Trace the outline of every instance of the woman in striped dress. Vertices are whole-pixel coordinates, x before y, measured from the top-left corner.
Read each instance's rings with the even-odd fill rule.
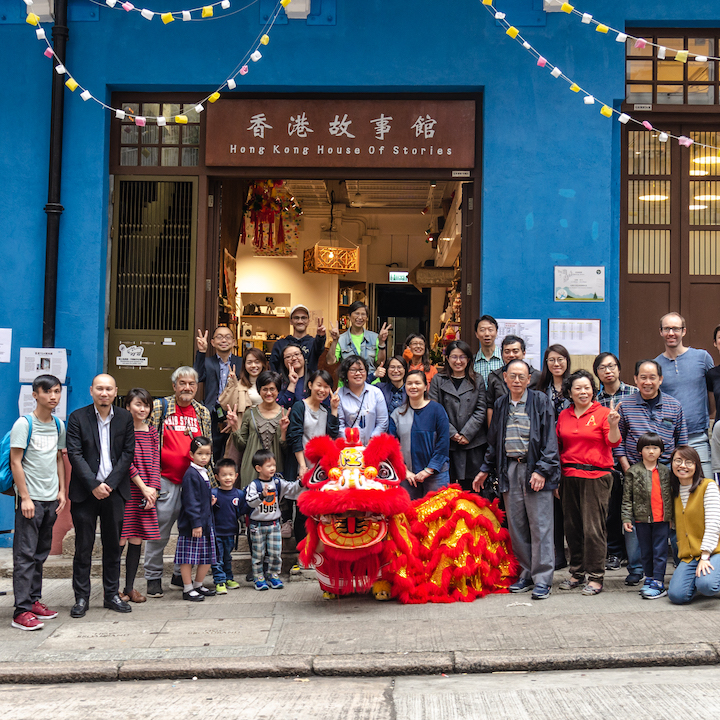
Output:
[[[135,450],[134,461],[130,469],[131,481],[131,497],[126,505],[120,543],[122,547],[128,542],[126,561],[126,583],[124,592],[120,592],[121,600],[142,603],[147,599],[133,587],[139,564],[142,540],[160,540],[155,503],[160,486],[160,463],[159,442],[156,429],[146,424],[154,400],[149,392],[141,388],[135,388],[129,391],[125,399],[125,406],[130,412],[134,420],[135,440]]]

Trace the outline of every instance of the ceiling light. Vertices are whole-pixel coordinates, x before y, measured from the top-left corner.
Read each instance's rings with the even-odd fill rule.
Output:
[[[707,194],[709,195],[698,195],[694,196],[695,201],[696,200],[703,201],[713,201],[720,200],[720,195],[713,195]]]
[[[705,205],[690,205],[689,208],[691,210],[702,210],[707,208],[709,206]]]
[[[639,200],[644,201],[664,201],[668,199],[668,195],[660,195],[652,194],[650,195],[644,195],[639,197]]]
[[[709,155],[711,156],[705,156],[694,158],[693,161],[694,163],[702,165],[711,164],[716,164],[720,163],[720,156],[715,156]]]
[[[691,169],[689,173],[692,176],[705,176],[710,174],[709,171],[703,170],[695,170]]]

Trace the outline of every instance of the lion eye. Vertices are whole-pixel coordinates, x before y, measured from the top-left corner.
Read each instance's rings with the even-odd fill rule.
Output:
[[[308,481],[307,486],[319,485],[323,484],[329,479],[327,474],[320,464],[318,464],[310,477]]]
[[[398,482],[398,478],[393,466],[388,461],[381,461],[378,466],[378,470],[377,479],[387,483]]]

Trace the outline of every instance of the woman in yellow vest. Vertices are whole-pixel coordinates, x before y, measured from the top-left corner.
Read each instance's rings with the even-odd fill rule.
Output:
[[[696,450],[689,446],[683,445],[675,448],[671,458],[672,473],[670,480],[674,497],[674,512],[677,536],[679,563],[669,583],[668,596],[673,604],[686,604],[692,601],[697,593],[710,597],[720,597],[720,492],[714,480],[703,478],[701,460]]]

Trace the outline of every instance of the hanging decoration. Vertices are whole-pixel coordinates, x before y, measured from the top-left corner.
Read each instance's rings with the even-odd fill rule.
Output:
[[[514,40],[536,59],[536,66],[549,69],[552,77],[566,81],[571,91],[582,96],[584,104],[589,105],[600,104],[600,114],[609,119],[616,115],[618,121],[623,124],[633,123],[642,126],[647,130],[657,132],[659,141],[665,143],[671,138],[677,140],[679,145],[686,147],[694,146],[720,152],[720,147],[697,142],[686,136],[678,136],[670,132],[657,129],[647,120],[641,121],[624,112],[616,110],[610,105],[599,100],[563,73],[559,67],[554,65],[523,37],[517,27],[513,26],[506,18],[506,13],[498,11],[493,4],[493,0],[480,0],[483,6],[505,30],[505,34]],[[594,23],[598,32],[606,34],[612,31],[617,33],[616,41],[623,42],[630,38],[635,40],[635,46],[640,48],[652,44],[664,51],[661,57],[665,57],[666,48],[649,42],[642,38],[635,38],[596,21],[589,14],[576,11],[573,6],[566,2],[561,7],[563,12],[570,14],[579,14],[584,25]],[[681,52],[680,62],[686,62],[689,54],[685,51],[673,51],[677,53]],[[706,60],[704,56],[696,56],[696,59]]]
[[[79,88],[82,101],[92,100],[106,110],[112,111],[117,119],[130,119],[139,127],[147,126],[148,121],[156,123],[160,127],[173,123],[178,124],[187,124],[188,120],[187,115],[181,113],[172,117],[131,115],[121,108],[115,108],[98,99],[87,89],[78,82],[56,55],[38,15],[29,11],[25,22],[34,27],[37,39],[45,42],[46,48],[43,54],[55,61],[55,71],[60,75],[67,75],[66,86],[73,93]],[[195,103],[190,103],[184,106],[186,109],[193,108],[198,113],[204,112],[206,103],[215,103],[220,97],[220,91],[225,89],[232,90],[237,87],[236,79],[239,75],[246,76],[249,71],[249,61],[258,62],[262,57],[259,47],[270,44],[269,33],[276,22],[281,11],[290,4],[291,0],[279,0],[265,25],[248,50],[224,82],[211,93]],[[201,8],[204,17],[211,17],[213,5]],[[175,14],[180,13],[183,19],[193,19],[192,17],[186,18],[186,12],[191,15],[192,11],[176,11]],[[229,6],[229,0],[222,0],[218,4],[222,7]],[[128,5],[127,12],[135,8],[131,3],[126,2],[123,6]],[[33,5],[34,0],[23,0],[28,7]],[[148,13],[159,14],[153,11],[143,10],[145,18]],[[108,0],[108,6],[113,7],[112,0]]]
[[[351,247],[325,246],[318,244],[305,250],[303,258],[303,273],[336,274],[340,275],[359,272],[359,247]]]
[[[244,7],[229,13],[224,13],[220,15],[215,15],[215,9],[229,10],[231,6],[230,0],[218,0],[209,4],[185,10],[161,11],[156,11],[145,8],[138,8],[128,0],[105,0],[101,3],[97,0],[89,0],[94,4],[129,13],[134,12],[138,13],[145,19],[151,22],[156,15],[161,19],[162,23],[166,25],[176,20],[189,21],[224,18],[241,11],[257,3],[259,0],[254,0]]]
[[[245,245],[249,239],[254,248],[256,256],[277,257],[297,257],[297,251],[299,235],[299,220],[302,214],[302,209],[281,180],[264,180],[255,182],[250,186],[244,207],[239,242]]]

